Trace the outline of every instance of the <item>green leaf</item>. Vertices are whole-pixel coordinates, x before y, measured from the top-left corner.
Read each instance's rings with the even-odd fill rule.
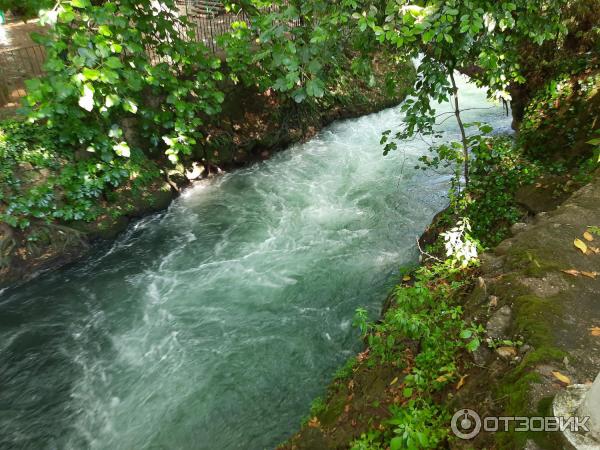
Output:
[[[391,439],[390,444],[390,450],[401,450],[404,448],[403,441],[400,437],[395,437]]]
[[[69,10],[65,10],[59,14],[59,18],[61,22],[65,23],[69,23],[73,21],[75,19],[75,15],[73,11]]]
[[[479,347],[480,346],[480,342],[479,339],[475,338],[468,343],[466,347],[468,351],[472,352],[476,351]]]
[[[297,103],[301,103],[306,99],[307,93],[306,95],[306,90],[303,88],[296,90],[293,95],[294,101]]]
[[[109,26],[105,25],[100,25],[98,28],[98,32],[102,35],[108,37],[112,36],[113,33],[112,32]]]
[[[111,56],[105,61],[105,65],[112,69],[119,69],[123,67],[123,65],[121,61],[118,57]]]
[[[89,0],[71,0],[71,5],[76,8],[85,8],[91,6],[91,4]]]
[[[427,44],[428,43],[432,40],[435,35],[435,31],[433,30],[429,30],[424,33],[423,32],[422,39],[423,43]]]
[[[83,89],[83,92],[80,98],[78,103],[80,107],[89,112],[93,111],[94,105],[94,91],[92,85],[86,84]]]
[[[123,109],[128,112],[130,112],[134,114],[136,114],[138,110],[138,107],[136,103],[129,99],[126,99],[123,104]]]
[[[320,98],[323,97],[324,93],[325,86],[323,81],[319,79],[315,79],[313,80],[309,80],[306,85],[306,92],[308,96]]]
[[[121,53],[122,51],[122,45],[117,43],[114,43],[110,45],[110,50],[114,53]]]
[[[36,78],[24,81],[28,92],[36,91],[40,88],[41,84],[40,80]]]
[[[308,67],[308,69],[311,73],[316,74],[321,70],[322,66],[320,62],[317,60],[315,59],[311,61]]]
[[[105,101],[105,105],[108,109],[109,108],[120,103],[120,100],[118,96],[113,94],[108,94]]]
[[[466,339],[470,338],[473,334],[471,330],[462,330],[460,334],[460,336],[462,339]]]
[[[128,158],[130,157],[130,148],[128,144],[124,141],[121,141],[121,142],[113,146],[113,150],[114,149],[116,154],[123,157]]]
[[[101,73],[97,70],[88,68],[83,68],[82,73],[85,79],[92,81],[94,81],[98,79]]]

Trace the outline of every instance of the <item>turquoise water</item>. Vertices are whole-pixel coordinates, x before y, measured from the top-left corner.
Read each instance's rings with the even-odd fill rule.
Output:
[[[355,308],[366,307],[375,317],[401,265],[416,261],[415,239],[446,202],[448,175],[413,170],[417,157],[427,151],[423,141],[402,144],[400,151],[383,158],[379,141],[382,130],[397,128],[402,118],[397,108],[332,125],[306,144],[293,146],[270,160],[200,184],[186,191],[168,210],[137,222],[113,244],[101,246],[82,262],[3,292],[0,297],[0,448],[99,449],[270,449],[294,432],[315,396],[322,394],[337,368],[361,347],[351,323]],[[500,128],[508,128],[510,121],[499,108],[469,111],[467,120],[487,120]],[[464,108],[489,107],[483,93],[470,86],[463,93]],[[451,119],[443,125],[454,133]]]

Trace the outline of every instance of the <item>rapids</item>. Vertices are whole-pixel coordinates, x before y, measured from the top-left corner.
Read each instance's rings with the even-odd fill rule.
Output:
[[[355,309],[364,306],[375,317],[401,266],[417,261],[415,241],[434,215],[447,204],[448,174],[414,170],[417,158],[428,150],[421,140],[401,144],[399,150],[383,158],[380,142],[382,130],[398,128],[402,118],[398,107],[357,119],[335,123],[306,144],[296,145],[266,161],[201,183],[186,191],[168,210],[138,221],[115,242],[98,246],[90,255],[70,267],[38,277],[27,284],[7,289],[0,296],[0,448],[97,449],[235,449],[256,450],[273,447],[297,429],[313,398],[322,394],[335,372],[361,345],[351,324]],[[462,108],[483,108],[466,112],[466,120],[488,121],[499,131],[508,130],[511,122],[501,109],[486,102],[484,92],[461,81]],[[452,118],[444,123],[449,140],[457,132]]]

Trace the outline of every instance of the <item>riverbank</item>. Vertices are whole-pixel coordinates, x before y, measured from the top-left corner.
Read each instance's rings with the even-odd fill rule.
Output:
[[[130,223],[146,215],[165,209],[181,192],[195,181],[262,161],[294,143],[304,141],[315,135],[319,130],[337,120],[358,117],[396,105],[402,101],[415,76],[412,64],[379,55],[374,62],[374,76],[370,83],[349,72],[341,76],[322,99],[312,99],[299,104],[272,91],[260,92],[234,85],[229,87],[222,113],[205,120],[206,144],[197,147],[190,156],[174,166],[162,158],[150,159],[138,154],[136,161],[138,176],[109,192],[99,193],[96,202],[87,206],[75,204],[75,210],[69,208],[63,216],[71,220],[46,219],[32,222],[33,226],[7,222],[1,224],[0,231],[1,252],[0,287],[22,280],[27,280],[44,271],[54,270],[79,258],[98,239],[111,240],[125,230]],[[52,180],[71,165],[75,168],[87,159],[84,151],[66,155],[59,147],[49,157],[46,149],[58,144],[59,137],[51,134],[38,141],[32,140],[30,133],[15,140],[12,166],[3,167],[3,179],[13,192],[4,192],[4,197],[25,197],[25,193],[41,192],[59,197],[61,209],[70,200],[61,192],[70,180]],[[19,206],[20,212],[30,213],[35,208],[41,210],[36,217],[50,217],[43,209],[51,206],[36,194],[35,198]],[[144,146],[138,139],[134,122],[124,125],[125,138],[133,145]],[[7,204],[3,204],[2,213],[10,217]],[[28,149],[31,161],[21,158]],[[74,220],[78,214],[85,218]]]
[[[434,298],[464,309],[466,323],[480,324],[480,345],[473,353],[460,345],[460,337],[475,335],[477,328],[447,330],[436,338],[449,339],[452,332],[460,348],[452,365],[442,364],[443,359],[433,360],[431,376],[438,385],[433,394],[434,402],[424,409],[423,392],[418,393],[411,378],[424,355],[424,340],[408,336],[387,350],[383,359],[377,343],[392,335],[389,328],[375,328],[373,334],[384,333],[379,341],[369,338],[367,349],[338,371],[325,399],[315,402],[310,416],[300,432],[280,449],[377,449],[382,436],[404,432],[417,448],[434,448],[446,441],[453,448],[562,448],[560,436],[554,433],[480,433],[475,440],[459,441],[447,429],[452,412],[466,408],[474,410],[482,417],[552,415],[551,405],[554,396],[569,384],[592,383],[600,367],[600,341],[594,332],[600,324],[600,315],[595,302],[600,292],[600,283],[597,272],[600,257],[594,250],[600,236],[583,223],[600,224],[600,172],[591,183],[580,189],[555,209],[548,203],[548,212],[540,212],[526,223],[513,227],[514,236],[504,241],[493,251],[481,256],[482,265],[458,276],[445,274],[425,280],[416,274],[417,285],[438,293],[439,283],[461,283]],[[394,309],[408,310],[402,296],[414,289],[415,275],[411,273],[400,285],[383,320],[384,324],[394,320]],[[585,254],[572,243],[577,239],[586,242],[589,251]],[[426,313],[439,321],[444,318],[428,307]],[[398,417],[410,418],[408,423]]]
[[[600,240],[600,178],[590,139],[594,136],[600,85],[597,69],[561,77],[563,86],[549,82],[530,102],[521,121],[517,142],[500,139],[490,140],[485,167],[476,167],[466,196],[468,207],[453,207],[438,215],[421,239],[423,265],[418,270],[401,272],[401,281],[385,302],[382,318],[371,323],[359,310],[356,320],[365,340],[365,350],[338,371],[324,398],[316,400],[300,431],[279,448],[286,449],[339,449],[462,448],[562,448],[560,437],[553,433],[482,433],[473,441],[460,441],[450,432],[450,419],[455,411],[470,407],[482,416],[517,416],[550,415],[553,396],[569,384],[591,382],[599,370],[597,329],[600,317],[595,301],[599,293],[597,244]],[[465,230],[457,221],[464,216],[471,217],[468,232],[479,245],[489,249],[475,264],[460,268],[447,260],[443,232]],[[568,131],[577,123],[576,133]]]

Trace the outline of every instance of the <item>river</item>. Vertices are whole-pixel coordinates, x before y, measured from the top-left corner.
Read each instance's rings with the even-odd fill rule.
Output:
[[[262,163],[203,182],[185,192],[167,211],[138,221],[114,243],[101,245],[81,262],[5,291],[0,295],[0,448],[97,449],[234,449],[257,450],[274,447],[295,431],[314,397],[323,394],[336,369],[361,347],[351,323],[356,308],[365,306],[375,317],[401,266],[417,261],[415,241],[435,214],[445,206],[449,175],[413,169],[418,157],[428,151],[422,140],[401,144],[399,150],[384,158],[379,142],[382,130],[397,129],[402,117],[398,107],[357,119],[335,123],[306,144],[296,145]],[[500,108],[486,103],[484,92],[461,81],[463,108],[486,108],[465,112],[466,120],[488,121],[500,130],[509,130],[510,120]],[[449,138],[457,132],[452,118],[444,123]]]

